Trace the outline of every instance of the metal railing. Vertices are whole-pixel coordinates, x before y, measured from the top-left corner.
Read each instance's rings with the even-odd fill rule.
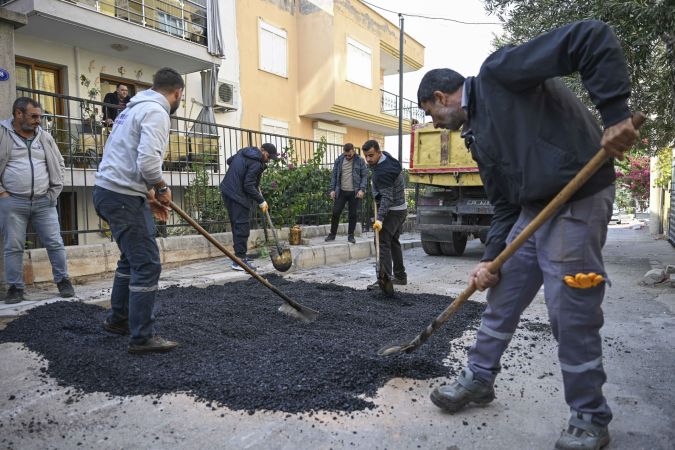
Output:
[[[399,96],[395,94],[382,89],[381,90],[381,112],[395,117],[399,117]],[[414,119],[419,123],[424,123],[425,113],[419,109],[416,102],[403,98],[403,118],[411,121]]]
[[[174,194],[174,201],[196,219],[210,232],[229,231],[229,224],[220,195],[218,186],[226,169],[226,160],[242,148],[252,146],[260,147],[265,142],[272,142],[284,156],[274,170],[292,169],[295,165],[301,167],[309,161],[320,169],[312,178],[325,177],[332,169],[334,160],[342,153],[342,145],[316,141],[203,122],[185,118],[172,118],[169,142],[164,155],[164,178],[171,187]],[[92,195],[95,177],[111,129],[103,124],[102,108],[117,106],[96,101],[17,87],[17,96],[33,97],[41,103],[43,111],[43,128],[53,136],[64,158],[66,169],[64,188],[57,205],[63,238],[67,246],[97,241],[88,238],[94,235],[110,237],[106,225],[96,215],[93,209]],[[330,201],[326,201],[330,187],[328,181],[322,191],[308,199],[302,212],[293,218],[300,224],[319,224],[330,223],[331,212]],[[193,230],[173,214],[171,222],[157,226],[161,234],[193,234]],[[359,213],[359,220],[365,228],[370,226],[372,203],[363,201]],[[41,247],[38,236],[29,230],[27,238],[31,247]],[[253,208],[252,227],[257,228],[264,223]],[[281,226],[282,213],[277,210],[276,223]],[[317,162],[314,158],[320,150],[322,155]],[[263,178],[270,177],[271,170]]]
[[[78,0],[76,3],[92,8],[101,13],[121,19],[183,39],[207,46],[207,23],[206,0]]]

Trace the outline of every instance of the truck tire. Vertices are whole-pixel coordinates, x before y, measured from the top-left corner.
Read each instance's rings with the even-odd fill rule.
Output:
[[[422,240],[422,246],[424,251],[427,255],[434,256],[438,256],[442,254],[441,248],[440,247],[439,242],[426,240]]]
[[[447,256],[460,256],[463,254],[466,247],[468,237],[466,233],[454,232],[452,234],[452,242],[441,242],[440,247],[443,254]]]

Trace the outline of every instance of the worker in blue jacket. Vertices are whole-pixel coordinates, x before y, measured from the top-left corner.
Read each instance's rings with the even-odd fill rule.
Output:
[[[424,75],[418,90],[418,105],[432,118],[435,127],[456,130],[461,127],[465,142],[478,164],[481,178],[494,212],[482,261],[471,271],[470,282],[479,292],[488,289],[487,306],[478,329],[476,342],[469,352],[468,365],[453,384],[436,388],[430,396],[434,404],[447,411],[457,411],[469,403],[486,404],[495,398],[493,384],[501,368],[500,360],[517,326],[521,314],[543,285],[552,330],[559,346],[558,355],[563,378],[565,399],[571,409],[571,419],[555,445],[556,449],[599,449],[609,442],[608,424],[613,416],[602,391],[606,378],[602,362],[602,344],[599,331],[603,323],[602,303],[605,287],[603,282],[586,289],[564,281],[566,275],[600,274],[607,279],[601,252],[605,241],[615,193],[613,158],[623,159],[623,153],[635,143],[638,137],[627,102],[631,91],[628,72],[621,48],[611,28],[600,21],[581,21],[559,28],[519,46],[507,46],[496,51],[484,62],[477,76],[465,78],[451,69],[435,69]],[[595,175],[504,264],[499,273],[490,273],[488,265],[595,154],[602,146],[609,157]],[[600,129],[590,110],[556,77],[578,73],[601,117],[605,130]]]
[[[235,255],[252,269],[256,269],[251,260],[246,257],[248,238],[250,234],[250,209],[253,202],[265,213],[268,211],[268,205],[259,189],[261,177],[270,159],[278,159],[277,149],[272,143],[264,143],[261,148],[249,147],[241,149],[227,160],[228,169],[220,185],[221,195],[227,208],[231,225]],[[241,271],[245,270],[233,261],[231,269]]]

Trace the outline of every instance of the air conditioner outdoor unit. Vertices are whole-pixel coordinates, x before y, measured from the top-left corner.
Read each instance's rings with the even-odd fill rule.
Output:
[[[237,103],[238,87],[235,83],[227,82],[217,82],[217,99],[215,105],[215,111],[232,111],[237,109]]]

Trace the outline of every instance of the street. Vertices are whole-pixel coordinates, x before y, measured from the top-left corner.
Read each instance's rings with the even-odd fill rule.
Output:
[[[177,392],[168,395],[119,397],[105,393],[84,394],[69,386],[63,386],[45,373],[48,362],[16,343],[0,343],[0,448],[22,449],[69,448],[179,448],[332,449],[345,448],[384,449],[534,449],[551,448],[570,415],[563,399],[561,375],[556,356],[556,346],[547,324],[542,290],[525,313],[521,325],[503,359],[503,370],[496,383],[497,400],[484,407],[473,406],[453,415],[441,412],[427,399],[432,388],[449,379],[412,380],[399,378],[390,381],[370,399],[377,407],[351,413],[318,411],[297,414],[263,411],[238,411],[197,401],[187,393]],[[651,237],[645,228],[634,230],[629,224],[611,225],[604,255],[611,283],[604,302],[605,324],[603,329],[604,365],[609,377],[604,391],[614,412],[609,449],[672,449],[675,433],[672,425],[675,412],[675,354],[672,340],[675,330],[675,290],[667,283],[654,286],[640,286],[641,276],[655,265],[675,264],[675,252],[669,242]],[[483,245],[473,239],[462,257],[429,257],[418,247],[404,253],[409,283],[401,291],[455,296],[466,287],[467,274],[480,257]],[[332,266],[292,272],[285,279],[337,284],[362,289],[374,279],[372,259]],[[461,369],[468,345],[472,344],[476,331],[470,330],[448,344],[448,371]],[[163,276],[196,273],[217,267],[212,260],[166,271]],[[91,286],[107,286],[110,280],[97,280]],[[475,294],[472,300],[484,301],[484,294]],[[402,341],[415,337],[402,335]]]

